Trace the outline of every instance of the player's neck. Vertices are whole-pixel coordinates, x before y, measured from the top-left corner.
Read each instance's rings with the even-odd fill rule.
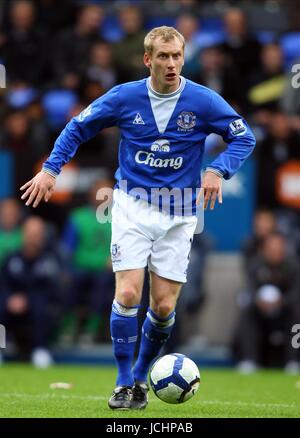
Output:
[[[160,94],[170,94],[175,92],[179,89],[181,82],[180,76],[177,81],[175,85],[161,84],[157,81],[151,76],[151,79],[150,84],[152,89],[156,92]]]

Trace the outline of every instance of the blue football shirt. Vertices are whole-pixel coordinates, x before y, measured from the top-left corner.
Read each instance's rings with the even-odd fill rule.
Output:
[[[200,175],[205,139],[211,133],[216,133],[222,136],[228,147],[210,164],[209,168],[226,179],[234,175],[255,147],[255,139],[247,123],[220,95],[208,88],[181,77],[179,89],[169,94],[161,94],[152,89],[150,78],[118,85],[96,100],[68,123],[57,139],[49,157],[43,166],[45,170],[54,175],[58,175],[63,165],[73,157],[79,145],[93,137],[104,127],[119,126],[121,136],[119,147],[119,167],[116,172],[117,186],[131,194],[139,193],[140,197],[153,201],[153,193],[163,189],[184,194],[188,188],[192,191],[191,200],[194,209],[197,188],[201,186]],[[176,202],[176,195],[170,200],[173,207]]]

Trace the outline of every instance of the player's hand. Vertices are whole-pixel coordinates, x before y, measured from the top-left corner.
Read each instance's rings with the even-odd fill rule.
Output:
[[[204,174],[200,191],[197,199],[196,204],[199,205],[202,197],[204,194],[204,199],[203,208],[206,209],[210,203],[210,209],[213,210],[215,205],[216,200],[218,197],[218,201],[221,205],[222,201],[222,178],[211,171],[207,170]]]
[[[44,171],[40,171],[35,177],[22,186],[19,190],[26,190],[21,197],[22,200],[26,200],[26,206],[30,206],[32,204],[35,209],[43,199],[47,203],[54,191],[56,181],[55,177],[52,176]]]

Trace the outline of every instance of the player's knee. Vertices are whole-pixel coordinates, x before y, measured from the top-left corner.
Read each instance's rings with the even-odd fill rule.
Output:
[[[137,305],[138,303],[139,305],[139,295],[137,291],[133,288],[128,288],[125,290],[123,290],[119,292],[117,297],[117,301],[121,304],[128,307]]]
[[[161,318],[167,318],[174,310],[174,304],[173,302],[165,301],[161,301],[163,302],[159,302],[155,305],[155,309],[153,309],[157,316]]]

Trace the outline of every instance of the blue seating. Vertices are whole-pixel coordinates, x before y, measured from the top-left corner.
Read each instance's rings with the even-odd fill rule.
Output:
[[[218,45],[224,42],[225,40],[225,35],[223,31],[222,30],[216,31],[208,31],[202,30],[195,35],[195,40],[200,50],[210,47]]]
[[[104,39],[112,43],[116,42],[121,40],[123,36],[123,32],[120,26],[120,24],[117,16],[113,15],[107,15],[105,18],[103,23],[101,27],[101,33]]]
[[[256,32],[256,37],[259,42],[264,45],[264,44],[268,44],[273,42],[276,41],[276,36],[275,32],[269,31],[260,31]]]
[[[6,99],[9,105],[14,108],[18,109],[22,109],[26,107],[34,101],[38,96],[38,92],[35,88],[29,87],[24,87],[22,88],[13,88],[8,91],[6,95]]]
[[[300,57],[300,32],[295,32],[291,33],[288,33],[282,36],[281,39],[280,43],[283,51],[284,52],[285,62],[287,66],[291,66],[289,65],[298,58]]]
[[[56,89],[48,92],[43,96],[42,100],[42,104],[49,124],[52,128],[57,129],[62,128],[66,123],[68,119],[69,114],[72,108],[78,101],[77,95],[73,91],[64,89]]]
[[[146,22],[145,25],[145,26],[147,30],[151,30],[153,28],[163,26],[172,26],[174,27],[176,23],[176,17],[172,16],[160,16],[156,17],[149,17]]]

